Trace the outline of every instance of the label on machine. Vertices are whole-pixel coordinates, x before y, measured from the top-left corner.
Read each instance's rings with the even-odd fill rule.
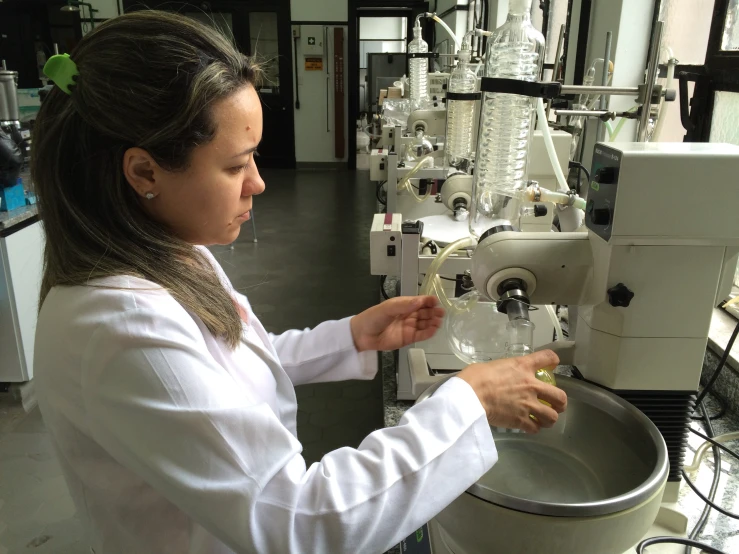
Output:
[[[400,543],[400,550],[402,554],[432,554],[429,531],[428,525],[425,525]]]

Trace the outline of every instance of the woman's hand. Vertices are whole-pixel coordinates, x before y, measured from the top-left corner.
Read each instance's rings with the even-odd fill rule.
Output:
[[[444,310],[438,306],[438,300],[432,296],[405,296],[391,299],[369,309],[351,319],[351,329],[355,346],[359,352],[371,350],[382,351],[390,351],[431,338],[441,325],[444,314]]]
[[[553,369],[560,363],[557,355],[549,349],[523,357],[503,359],[469,366],[459,373],[458,377],[468,382],[476,393],[486,412],[488,421],[495,427],[520,429],[528,433],[537,433],[541,427],[552,427],[558,419],[558,414],[563,412],[567,405],[567,396],[561,389],[539,381],[535,376],[538,369]],[[551,407],[542,404],[539,400],[543,400],[549,403]]]

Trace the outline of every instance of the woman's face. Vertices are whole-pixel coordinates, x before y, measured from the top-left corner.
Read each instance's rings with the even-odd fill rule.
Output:
[[[238,236],[241,224],[248,221],[254,195],[262,193],[265,187],[255,164],[255,153],[262,136],[263,127],[261,102],[253,86],[246,86],[231,96],[213,105],[213,114],[217,130],[214,140],[193,149],[189,167],[184,171],[169,172],[158,166],[144,150],[133,148],[127,151],[124,160],[124,171],[129,182],[141,197],[144,208],[152,217],[168,226],[180,238],[192,244],[205,245],[232,243]],[[155,194],[154,199],[146,199],[147,193]]]

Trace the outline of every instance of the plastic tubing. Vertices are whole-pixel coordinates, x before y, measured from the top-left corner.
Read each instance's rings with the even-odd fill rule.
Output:
[[[547,304],[546,309],[554,326],[556,335],[556,340],[560,341],[563,340],[563,332],[561,324],[557,316],[556,311],[554,306]]]
[[[431,193],[431,187],[428,188],[426,193],[423,197],[418,195],[410,183],[410,179],[418,172],[427,160],[432,159],[432,155],[426,155],[419,160],[415,167],[410,170],[400,181],[397,186],[397,190],[401,192],[404,190],[408,191],[416,201],[420,203],[428,199]]]
[[[441,302],[443,307],[448,310],[453,310],[455,307],[446,295],[438,275],[439,270],[445,261],[457,250],[474,247],[477,245],[477,241],[472,237],[466,237],[451,243],[439,252],[429,267],[422,283],[420,295],[436,295]]]
[[[708,449],[712,447],[712,444],[708,442],[704,442],[697,450],[691,465],[683,467],[684,471],[689,472],[693,472],[698,470],[705,455]],[[715,437],[714,436],[713,440],[722,444],[733,441],[739,440],[739,432],[732,432]]]
[[[548,190],[540,187],[538,190],[540,195],[540,200],[546,202],[551,202],[558,205],[567,206],[571,204],[571,198],[570,194]],[[585,211],[586,206],[586,201],[580,197],[576,197],[573,206],[574,208]],[[527,201],[534,202],[534,190],[528,187],[525,192],[524,197]]]
[[[456,35],[448,25],[440,18],[436,14],[432,14],[432,19],[443,27],[450,35],[454,41],[458,50],[462,50],[462,42],[458,39]]]
[[[538,125],[543,134],[545,145],[560,188],[567,193],[570,190],[556,154],[556,153],[545,110],[542,98],[537,98],[537,107]]]

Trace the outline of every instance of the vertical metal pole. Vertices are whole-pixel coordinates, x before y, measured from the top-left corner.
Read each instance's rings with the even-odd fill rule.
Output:
[[[653,91],[657,76],[657,68],[659,61],[659,57],[664,24],[662,21],[657,21],[652,38],[651,49],[649,54],[647,72],[645,101],[642,107],[642,111],[639,124],[637,140],[640,142],[646,142],[651,109],[651,103]]]
[[[55,55],[58,55],[59,53],[59,48],[57,43],[54,43],[53,46],[53,50]]]
[[[254,215],[254,209],[250,210],[250,217],[252,225],[253,233],[253,242],[256,243],[258,242]]]
[[[606,35],[606,39],[604,57],[602,82],[602,86],[608,86],[608,82],[612,44],[612,32],[608,31]],[[596,131],[596,142],[602,142],[605,138],[605,127],[602,121],[598,120]],[[606,94],[601,94],[599,106],[600,110],[606,110],[608,100]]]
[[[557,48],[555,56],[553,73],[552,76],[552,81],[556,81],[559,70],[561,66],[561,58],[564,45],[565,25],[561,25]],[[547,119],[548,119],[550,112],[552,104],[552,100],[551,99],[547,101],[547,110],[546,108]]]

